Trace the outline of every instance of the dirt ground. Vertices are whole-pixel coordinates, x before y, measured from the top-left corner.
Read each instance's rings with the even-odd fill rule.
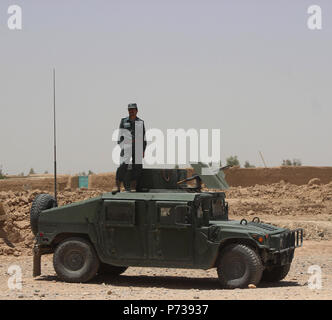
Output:
[[[274,284],[262,283],[255,289],[246,289],[224,290],[220,289],[215,268],[207,271],[201,270],[145,268],[130,268],[122,275],[116,278],[97,276],[92,282],[85,284],[71,284],[58,281],[53,268],[52,255],[42,256],[42,275],[34,279],[32,275],[32,261],[31,250],[34,238],[31,232],[29,222],[29,211],[35,195],[44,191],[39,190],[19,192],[0,192],[0,203],[3,207],[0,216],[0,300],[17,299],[103,299],[120,300],[161,299],[165,300],[184,299],[230,300],[239,299],[295,299],[299,300],[310,299],[332,299],[332,183],[322,184],[318,181],[313,181],[307,185],[297,186],[282,181],[268,186],[257,185],[252,187],[232,187],[226,193],[230,208],[230,219],[239,220],[243,218],[250,220],[257,215],[262,221],[294,229],[300,227],[304,229],[304,246],[296,250],[291,269],[288,275],[283,281]],[[67,190],[59,193],[59,205],[94,197],[100,194],[104,190]],[[19,266],[22,271],[22,289],[9,290],[8,283],[11,279],[10,268],[13,264]],[[314,265],[319,266],[321,270],[322,289],[310,289],[308,285],[312,280],[309,267]]]
[[[148,300],[153,299],[160,300],[176,300],[180,299],[189,300],[226,300],[245,299],[261,300],[270,299],[275,300],[294,299],[298,300],[319,299],[332,299],[332,241],[306,241],[303,248],[297,249],[289,274],[283,281],[274,284],[262,283],[255,289],[242,289],[226,290],[220,289],[215,268],[207,271],[202,270],[147,268],[129,268],[124,274],[114,278],[107,276],[97,276],[91,283],[81,284],[71,284],[58,281],[53,268],[51,255],[42,257],[42,275],[34,279],[32,275],[32,257],[26,255],[18,257],[10,256],[2,257],[0,264],[0,300],[10,299],[55,300],[80,300],[84,299],[111,300]],[[22,290],[9,290],[8,281],[11,277],[8,273],[8,269],[12,264],[20,267],[22,271]],[[310,289],[308,285],[312,276],[308,271],[311,265],[319,265],[322,272],[322,289]]]

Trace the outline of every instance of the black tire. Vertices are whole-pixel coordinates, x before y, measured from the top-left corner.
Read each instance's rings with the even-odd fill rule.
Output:
[[[48,194],[40,194],[36,196],[36,197],[33,201],[30,212],[30,223],[31,229],[34,235],[37,235],[38,231],[38,223],[39,217],[42,211],[49,209],[50,209],[56,206],[56,202],[54,197]]]
[[[103,263],[101,263],[100,266],[98,273],[98,274],[107,275],[118,276],[123,273],[128,269],[128,267],[116,266],[111,265]]]
[[[217,268],[218,276],[220,283],[222,287],[227,289],[242,288],[246,288],[250,284],[257,285],[260,281],[262,276],[263,270],[263,266],[260,258],[258,254],[251,248],[243,244],[232,244],[223,249],[221,253]]]
[[[92,279],[97,274],[100,264],[100,262],[94,248],[90,242],[82,238],[68,238],[61,242],[56,248],[53,257],[53,262],[54,268],[59,278],[65,282],[80,283],[86,282]]]
[[[287,275],[290,269],[291,264],[285,264],[287,265],[279,266],[275,266],[266,268],[263,273],[262,280],[262,281],[271,282],[277,282],[283,280]]]

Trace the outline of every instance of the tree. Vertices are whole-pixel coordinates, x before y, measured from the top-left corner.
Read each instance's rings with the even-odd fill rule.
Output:
[[[232,166],[240,166],[239,159],[238,161],[237,156],[231,156],[226,159],[226,165],[229,166],[227,165]]]
[[[283,160],[282,165],[283,166],[291,166],[292,164],[291,160],[287,159],[288,160]]]
[[[90,169],[88,172],[88,175],[90,175],[94,174]]]
[[[247,168],[255,168],[255,166],[250,164],[249,161],[245,161],[244,167]]]
[[[3,171],[2,166],[1,164],[0,169],[0,179],[5,179],[6,177]]]
[[[302,164],[300,160],[298,159],[293,159],[293,166],[301,166]]]
[[[292,161],[288,159],[284,160],[283,159],[282,166],[301,166],[302,164],[300,160],[298,159],[293,159],[293,161]]]
[[[34,174],[35,174],[35,172],[33,168],[31,168],[29,172],[29,175]]]

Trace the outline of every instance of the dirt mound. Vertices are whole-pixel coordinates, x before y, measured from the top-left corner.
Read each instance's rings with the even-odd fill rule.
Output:
[[[321,184],[321,180],[318,178],[315,178],[311,179],[308,183],[308,185],[311,185],[309,186],[314,185],[320,185]]]
[[[230,205],[230,214],[235,216],[248,215],[270,215],[281,216],[288,215],[292,216],[315,215],[330,215],[332,218],[332,183],[324,185],[306,185],[298,186],[283,182],[267,185],[269,186],[258,185],[251,187],[233,187],[226,191],[227,198]]]
[[[90,175],[89,178],[89,188],[97,189],[101,189],[111,191],[115,186],[115,173],[111,172],[110,173],[94,174]]]
[[[0,180],[0,192],[19,191],[29,191],[38,189],[47,190],[51,193],[54,188],[54,179],[52,175],[37,175],[33,176],[29,176],[24,178],[13,178]],[[78,177],[67,175],[57,175],[57,186],[58,190],[63,190],[70,184],[72,179],[78,178]]]
[[[253,186],[256,184],[267,185],[280,182],[282,180],[289,183],[297,185],[305,185],[312,179],[320,179],[321,183],[326,184],[332,181],[332,167],[291,166],[280,166],[282,167],[262,168],[237,168],[235,167],[225,170],[226,180],[230,186]]]
[[[300,227],[305,229],[305,239],[319,240],[332,239],[332,183],[326,184],[307,184],[299,186],[283,182],[269,185],[258,185],[250,187],[233,187],[226,191],[227,200],[229,204],[229,213],[231,219],[245,218],[249,220],[256,216],[267,222],[293,229]],[[0,255],[17,255],[30,252],[33,245],[34,237],[30,228],[30,210],[32,202],[36,195],[42,193],[48,193],[47,190],[33,190],[35,191],[0,192],[0,212],[5,213],[0,216],[4,217],[0,223]],[[95,197],[105,192],[105,189],[67,189],[58,193],[59,206]]]

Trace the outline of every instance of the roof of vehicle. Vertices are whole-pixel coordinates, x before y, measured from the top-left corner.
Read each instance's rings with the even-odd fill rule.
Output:
[[[178,193],[174,192],[157,193],[147,192],[119,192],[115,194],[107,193],[102,195],[102,199],[109,200],[146,200],[169,201],[193,201],[197,197],[202,195],[202,193],[190,193],[182,192]]]

